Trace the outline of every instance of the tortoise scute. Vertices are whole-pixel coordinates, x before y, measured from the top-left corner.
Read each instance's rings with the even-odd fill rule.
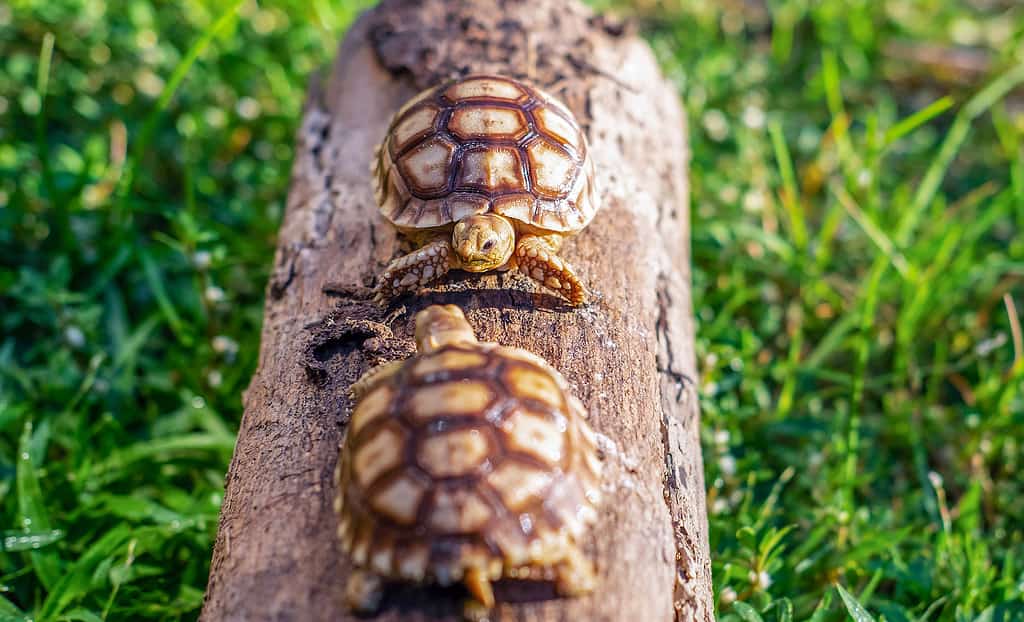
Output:
[[[491,449],[487,435],[476,429],[465,429],[441,433],[422,439],[418,451],[418,462],[423,469],[435,477],[447,477],[467,475],[478,469],[487,457]]]
[[[552,417],[529,412],[525,410],[517,410],[505,418],[501,426],[506,435],[506,443],[509,448],[529,455],[536,459],[554,465],[561,463],[565,449],[564,418],[557,416],[553,422]]]
[[[430,527],[443,534],[469,533],[482,528],[491,520],[492,512],[489,506],[476,492],[463,489],[441,490],[435,494],[432,509],[429,520]]]
[[[407,475],[402,475],[394,480],[386,483],[371,497],[370,504],[376,511],[401,524],[412,524],[416,517],[420,503],[427,488],[425,484]]]
[[[392,131],[392,152],[398,153],[413,143],[424,137],[434,129],[434,123],[439,111],[436,106],[425,106],[420,108],[402,118],[400,122],[396,124]]]
[[[526,92],[519,86],[509,80],[495,77],[483,77],[479,78],[464,80],[453,85],[445,91],[445,97],[453,102],[477,99],[492,99],[510,101],[517,101],[527,96]]]
[[[579,481],[572,481],[575,476],[556,482],[551,488],[545,501],[545,507],[560,523],[563,528],[575,535],[581,534],[584,528],[596,518],[594,504]]]
[[[559,409],[564,406],[563,393],[555,380],[544,370],[539,370],[520,365],[510,367],[505,374],[505,379],[512,391],[521,397],[540,401],[553,408]]]
[[[377,430],[359,446],[354,455],[354,468],[359,484],[366,489],[383,473],[400,465],[402,450],[406,441],[404,432],[397,426],[389,425]]]
[[[453,194],[446,200],[446,205],[451,221],[458,221],[468,216],[487,212],[489,208],[487,202],[478,195],[474,194]]]
[[[448,123],[448,129],[458,137],[466,140],[476,138],[491,138],[511,140],[515,141],[524,137],[529,130],[524,113],[519,110],[508,108],[499,108],[484,106],[472,106],[456,109],[453,113]]]
[[[539,129],[549,136],[565,144],[572,146],[574,150],[579,151],[582,146],[580,129],[563,115],[556,112],[551,108],[540,108],[533,114]]]
[[[559,146],[546,139],[539,138],[527,145],[527,152],[530,159],[531,168],[535,190],[545,196],[557,198],[564,195],[576,171],[576,165]]]
[[[443,415],[479,415],[495,397],[491,388],[487,383],[476,381],[454,381],[427,385],[414,392],[410,400],[408,412],[412,420],[427,420]]]
[[[393,390],[386,385],[380,385],[371,390],[363,397],[358,406],[353,412],[350,423],[350,433],[356,434],[371,422],[386,414],[387,409],[393,396]]]
[[[457,187],[459,191],[464,191],[477,189],[487,191],[514,190],[523,186],[522,165],[519,152],[515,148],[501,147],[488,147],[476,149],[467,150],[463,157],[463,161]]]
[[[498,492],[507,508],[516,512],[525,510],[529,504],[536,502],[542,495],[552,480],[552,475],[550,471],[542,469],[513,460],[505,460],[487,478],[487,482]]]
[[[483,366],[488,358],[476,352],[451,349],[434,355],[420,357],[412,366],[413,374],[417,377],[422,379],[441,372],[453,372]]]
[[[526,193],[517,193],[502,196],[495,198],[492,203],[494,212],[512,219],[525,222],[532,219],[538,201],[534,195]]]
[[[455,149],[455,145],[440,138],[436,138],[419,145],[400,159],[398,165],[403,177],[410,187],[420,192],[436,192],[445,189],[449,183],[450,172],[453,164],[451,157]]]

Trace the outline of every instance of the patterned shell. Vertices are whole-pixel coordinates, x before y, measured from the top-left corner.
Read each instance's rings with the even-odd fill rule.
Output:
[[[461,580],[467,568],[481,568],[494,580],[506,576],[550,580],[550,567],[563,559],[567,549],[596,517],[600,468],[593,432],[583,418],[583,406],[570,394],[562,376],[539,357],[522,350],[483,343],[450,345],[409,359],[397,373],[370,386],[353,412],[336,474],[339,492],[335,503],[340,516],[339,536],[355,564],[388,578],[449,584]]]
[[[551,95],[525,83],[499,76],[472,76],[421,92],[396,114],[374,160],[375,197],[385,218],[401,229],[420,229],[446,226],[472,214],[494,212],[546,232],[575,233],[587,225],[597,211],[594,168],[584,135],[571,112]]]

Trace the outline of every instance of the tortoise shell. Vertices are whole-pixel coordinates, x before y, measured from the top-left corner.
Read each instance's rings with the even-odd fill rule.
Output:
[[[470,568],[483,570],[491,581],[506,577],[552,580],[551,568],[569,555],[583,529],[596,518],[600,468],[593,432],[584,419],[583,405],[571,395],[563,377],[540,358],[524,350],[483,343],[457,343],[414,356],[393,373],[370,383],[352,413],[336,473],[339,493],[334,504],[340,515],[339,535],[354,564],[388,579],[435,582],[445,585],[460,581]]]
[[[576,233],[588,224],[597,211],[594,168],[585,137],[572,113],[561,102],[533,85],[501,76],[475,75],[423,91],[397,112],[374,160],[375,197],[385,218],[404,230],[443,227],[472,214],[497,213],[541,232]]]

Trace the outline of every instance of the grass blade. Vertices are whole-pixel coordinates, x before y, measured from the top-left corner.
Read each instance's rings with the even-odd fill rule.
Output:
[[[64,535],[61,530],[53,529],[55,530],[25,532],[7,531],[3,533],[3,537],[0,541],[0,551],[9,552],[32,550],[36,550],[60,540]]]
[[[802,251],[806,249],[808,241],[808,235],[802,206],[791,157],[786,144],[781,124],[777,118],[770,124],[769,128],[776,161],[783,184],[783,193],[782,202],[789,220],[791,232],[795,245]]]
[[[908,279],[917,273],[916,269],[908,263],[904,255],[896,249],[892,241],[876,223],[866,214],[862,211],[857,203],[849,193],[842,186],[836,185],[831,189],[841,205],[849,215],[860,227],[876,247],[889,258],[891,264],[904,279]]]
[[[141,245],[138,249],[138,256],[141,263],[146,281],[153,293],[159,308],[174,334],[183,345],[192,345],[192,336],[187,332],[185,324],[179,315],[165,289],[163,276],[159,273],[159,269],[146,250]]]
[[[48,32],[44,36],[39,56],[36,86],[36,91],[39,98],[39,107],[35,120],[36,146],[47,196],[52,203],[57,201],[56,190],[47,145],[46,118],[46,102],[55,38],[52,33]],[[63,211],[63,206],[53,205],[57,209]]]
[[[26,622],[29,620],[28,616],[4,596],[0,593],[0,622]]]
[[[954,102],[953,98],[949,96],[944,96],[905,118],[891,127],[885,132],[883,145],[887,147],[921,126],[927,123],[953,106]]]
[[[43,500],[43,496],[37,476],[36,467],[32,460],[30,448],[32,437],[32,424],[29,420],[24,426],[19,445],[16,469],[16,480],[18,499],[18,506],[21,524],[26,530],[30,529],[36,532],[46,532],[51,530],[50,519]],[[59,560],[55,552],[34,550],[28,554],[33,567],[42,584],[48,589],[52,588],[62,576]]]
[[[875,622],[874,618],[855,598],[840,585],[836,584],[836,588],[846,608],[854,622]]]
[[[850,119],[845,109],[842,93],[839,63],[836,53],[832,50],[828,49],[822,52],[822,76],[828,108],[833,119],[832,129],[839,155],[840,161],[844,164],[844,169],[848,174],[861,168],[849,134]]]
[[[967,137],[974,120],[1001,99],[1010,91],[1024,82],[1024,63],[1017,66],[997,78],[968,101],[957,115],[941,146],[938,154],[927,170],[923,179],[899,224],[895,240],[899,246],[906,244],[927,207],[933,200],[948,169]]]
[[[135,462],[170,452],[191,451],[218,451],[229,452],[233,450],[235,441],[234,436],[229,436],[206,434],[192,434],[138,443],[112,453],[106,460],[95,465],[95,473],[99,474],[125,468]]]
[[[91,589],[93,571],[100,562],[116,553],[119,548],[131,537],[131,531],[127,525],[122,524],[108,532],[97,541],[71,566],[58,583],[53,586],[39,611],[37,618],[40,622],[48,622],[55,619],[79,597]]]
[[[763,619],[757,611],[750,605],[742,601],[734,602],[732,606],[743,620],[746,622],[764,622]]]

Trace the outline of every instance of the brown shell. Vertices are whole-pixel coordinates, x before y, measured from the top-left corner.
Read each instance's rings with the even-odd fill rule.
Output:
[[[477,75],[429,89],[412,99],[395,116],[374,160],[375,197],[385,218],[402,229],[420,229],[446,226],[472,214],[493,212],[546,232],[575,233],[586,226],[597,211],[594,168],[584,135],[571,112],[553,97],[536,87],[506,77]]]
[[[481,568],[493,579],[509,576],[550,579],[553,566],[564,560],[586,526],[596,518],[600,468],[594,437],[578,400],[569,393],[563,377],[537,356],[519,349],[477,343],[453,345],[409,359],[398,372],[371,385],[353,411],[336,474],[339,486],[335,504],[340,516],[339,535],[354,563],[386,578],[449,583],[460,581],[468,568]]]

